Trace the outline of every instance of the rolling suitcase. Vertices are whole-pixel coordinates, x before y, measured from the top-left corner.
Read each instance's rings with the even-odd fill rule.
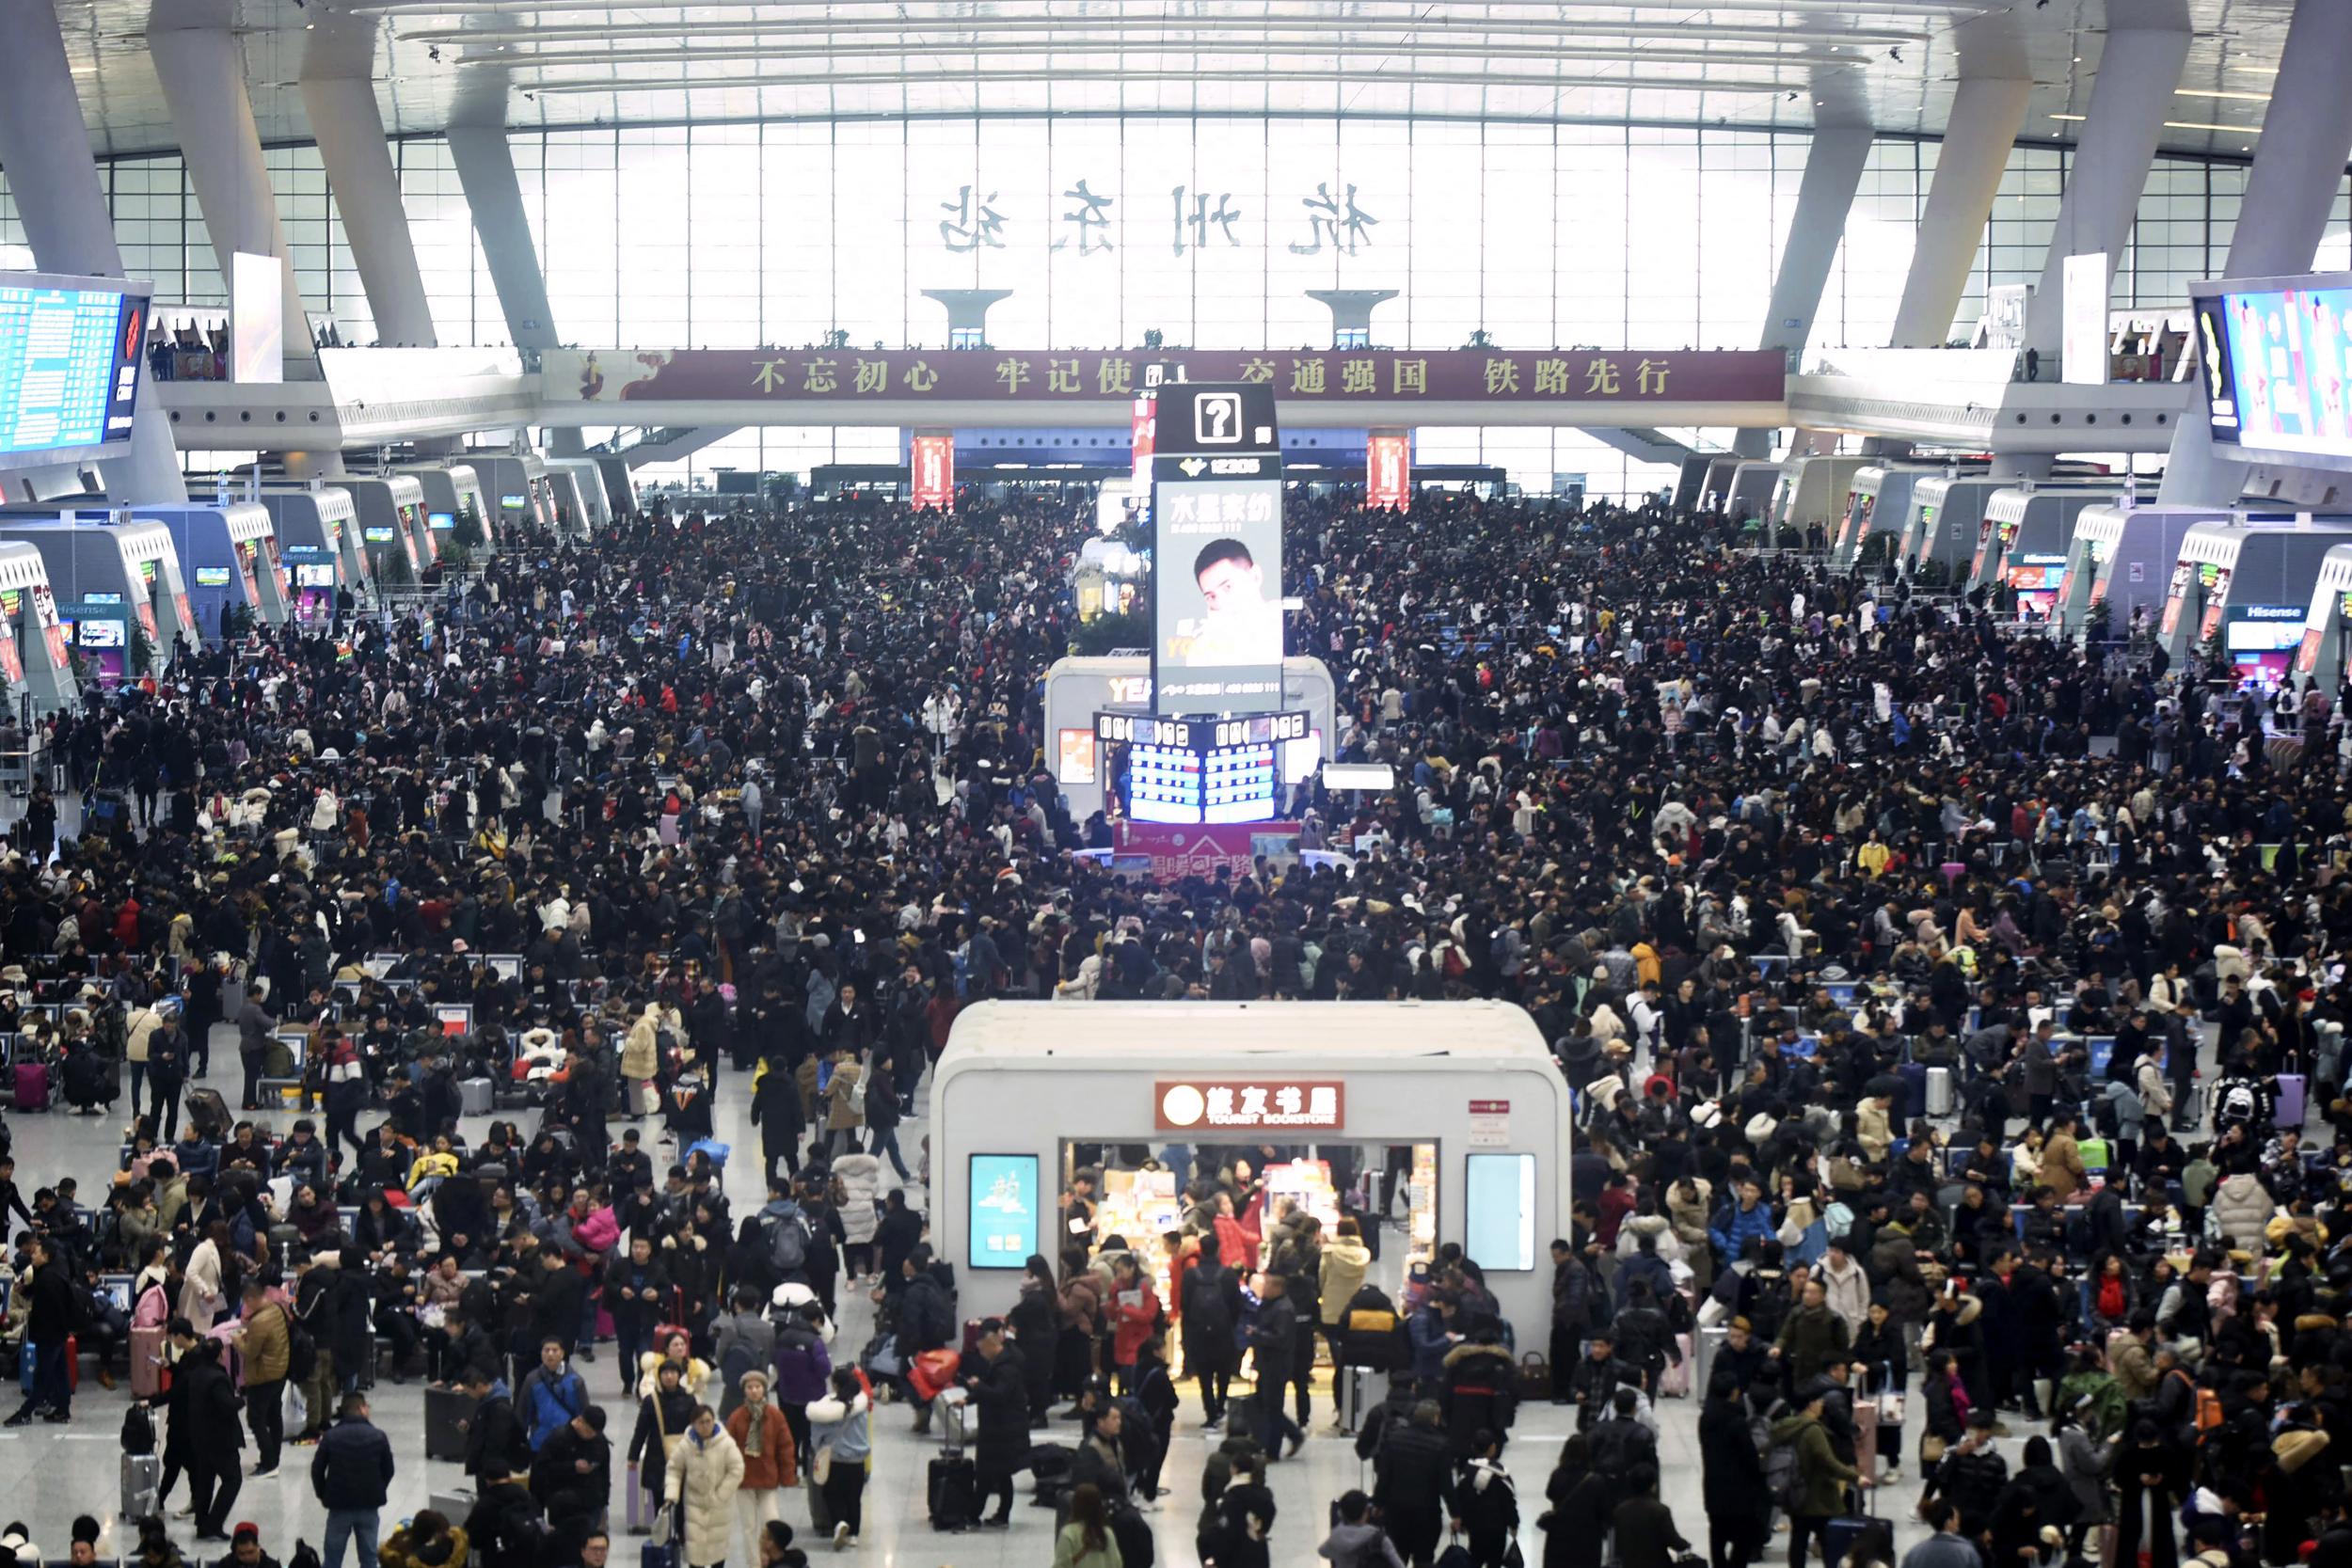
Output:
[[[209,1141],[221,1142],[227,1139],[232,1128],[231,1117],[220,1093],[210,1088],[188,1091],[185,1104],[189,1119],[202,1137]]]
[[[429,1493],[429,1505],[434,1512],[439,1513],[453,1524],[462,1524],[471,1512],[476,1502],[476,1497],[472,1492],[459,1491],[447,1494]]]
[[[1239,1434],[1256,1437],[1260,1432],[1260,1394],[1254,1392],[1231,1394],[1225,1413],[1224,1430],[1227,1434]]]
[[[1929,1069],[1917,1063],[1904,1063],[1899,1067],[1899,1074],[1903,1086],[1903,1120],[1905,1124],[1928,1114]]]
[[[1824,1568],[1840,1568],[1853,1543],[1873,1520],[1858,1513],[1830,1518],[1824,1525],[1821,1533],[1821,1546]]]
[[[163,1464],[161,1457],[155,1454],[126,1454],[120,1456],[120,1513],[124,1518],[136,1520],[154,1516],[158,1513]]]
[[[467,1433],[462,1425],[474,1407],[474,1402],[460,1389],[427,1386],[425,1393],[425,1451],[428,1460],[464,1462]]]
[[[1875,1397],[1865,1395],[1852,1402],[1855,1432],[1856,1466],[1862,1476],[1875,1478],[1877,1474],[1878,1442],[1878,1408]]]
[[[13,1106],[20,1111],[45,1111],[49,1105],[50,1085],[48,1067],[39,1062],[19,1062],[13,1069]]]
[[[1689,1398],[1692,1391],[1696,1354],[1692,1335],[1684,1334],[1676,1337],[1680,1359],[1670,1358],[1660,1378],[1659,1392],[1662,1398]]]
[[[2304,1123],[2307,1111],[2307,1077],[2300,1074],[2282,1074],[2278,1076],[2274,1120],[2279,1129],[2300,1128]]]
[[[1700,1329],[1695,1336],[1696,1349],[1692,1386],[1703,1399],[1711,1386],[1711,1371],[1716,1353],[1727,1340],[1728,1328],[1719,1326]]]
[[[166,1380],[163,1360],[166,1350],[166,1330],[163,1326],[133,1327],[129,1336],[130,1388],[135,1399],[151,1399],[165,1392]]]
[[[461,1097],[461,1117],[478,1117],[491,1115],[493,1086],[492,1080],[485,1078],[470,1078],[459,1081],[458,1086]]]
[[[627,1532],[632,1534],[643,1533],[646,1528],[647,1518],[645,1510],[646,1497],[643,1488],[639,1464],[631,1462],[627,1465],[625,1505],[625,1521]]]
[[[927,1497],[930,1523],[934,1530],[960,1531],[973,1528],[978,1521],[978,1503],[976,1467],[972,1460],[958,1453],[947,1453],[930,1461],[927,1472]]]
[[[1952,1114],[1954,1104],[1954,1090],[1952,1070],[1946,1067],[1930,1067],[1927,1070],[1927,1080],[1925,1102],[1927,1115],[1933,1117]]]

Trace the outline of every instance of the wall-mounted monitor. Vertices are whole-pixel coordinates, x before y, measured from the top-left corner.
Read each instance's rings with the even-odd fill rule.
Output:
[[[979,1270],[1020,1270],[1040,1248],[1040,1162],[1036,1155],[975,1154],[970,1156],[968,1197],[969,1268]]]
[[[195,570],[195,582],[198,587],[226,587],[230,580],[230,569],[224,566],[198,566]]]
[[[2199,368],[2212,437],[2218,444],[2242,448],[2249,455],[2301,465],[2352,469],[2352,274],[2318,274],[2281,277],[2212,280],[2191,285]]]
[[[388,546],[396,542],[396,531],[392,526],[379,525],[370,525],[363,529],[364,541],[370,545]]]
[[[1466,1159],[1464,1254],[1486,1272],[1525,1272],[1535,1268],[1535,1156],[1524,1153],[1471,1153]]]
[[[427,512],[427,527],[434,531],[448,531],[453,529],[453,514],[446,511]]]
[[[141,375],[151,285],[143,282],[23,272],[0,272],[0,467],[50,467],[123,453],[130,438]]]

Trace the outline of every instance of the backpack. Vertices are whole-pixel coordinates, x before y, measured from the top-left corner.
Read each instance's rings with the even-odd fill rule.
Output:
[[[2226,1122],[2250,1122],[2254,1120],[2257,1107],[2256,1094],[2251,1085],[2236,1080],[2226,1088],[2216,1110],[2214,1119],[2217,1129]]]
[[[1788,1279],[1785,1275],[1776,1279],[1758,1283],[1747,1312],[1756,1342],[1770,1344],[1775,1338],[1794,1305]]]
[[[310,1331],[289,1318],[289,1360],[287,1377],[295,1383],[305,1383],[315,1375],[317,1364],[316,1342]]]
[[[145,1404],[134,1402],[128,1408],[122,1425],[119,1442],[121,1450],[127,1456],[145,1456],[153,1454],[156,1448],[156,1433],[151,1415]]]
[[[771,1226],[771,1261],[787,1276],[804,1272],[808,1236],[805,1223],[796,1214],[778,1217]]]

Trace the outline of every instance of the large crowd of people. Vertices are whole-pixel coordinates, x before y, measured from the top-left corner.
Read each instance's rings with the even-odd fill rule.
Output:
[[[895,1401],[967,1436],[973,1473],[928,1500],[942,1524],[1001,1525],[1023,1470],[1059,1490],[1057,1565],[1148,1568],[1181,1377],[1218,1433],[1191,1543],[1213,1568],[1304,1559],[1428,1568],[1452,1536],[1481,1568],[1541,1541],[1547,1568],[1664,1568],[1694,1552],[1660,1492],[1660,1416],[1693,1400],[1713,1568],[1757,1561],[1784,1521],[1790,1561],[1894,1562],[1885,1499],[1914,1464],[1929,1535],[1905,1568],[2350,1562],[2344,1178],[2352,1172],[2352,1108],[2339,1098],[2352,832],[2331,693],[2273,705],[2137,646],[2009,637],[1977,608],[1797,554],[1756,554],[1715,519],[1432,494],[1392,514],[1295,492],[1284,527],[1290,650],[1327,661],[1341,697],[1334,756],[1393,764],[1390,793],[1297,792],[1306,836],[1349,860],[1146,886],[1074,851],[1108,843],[1107,817],[1073,818],[1046,768],[1042,675],[1085,637],[1068,582],[1091,502],[966,495],[952,515],[855,503],[721,512],[660,503],[585,545],[521,534],[425,610],[356,616],[326,636],[266,628],[44,722],[45,767],[0,862],[0,1011],[19,1093],[129,1122],[121,1173],[103,1195],[0,1161],[27,1421],[72,1419],[76,1351],[153,1410],[136,1555],[171,1568],[178,1482],[196,1540],[268,1561],[230,1516],[242,1483],[307,1444],[332,1568],[354,1539],[391,1568],[603,1568],[611,1532],[651,1531],[691,1568],[786,1564],[860,1537],[874,1425]],[[1574,1228],[1556,1242],[1549,1342],[1503,1322],[1456,1237],[1396,1292],[1394,1334],[1348,1332],[1399,1172],[1334,1233],[1267,1206],[1254,1148],[1195,1160],[1171,1254],[1176,1298],[1142,1314],[1126,1239],[1032,1260],[1021,1309],[967,1326],[921,1222],[925,1148],[898,1140],[959,1009],[985,998],[1502,998],[1533,1015],[1579,1096]],[[1320,1326],[1343,1381],[1389,1371],[1358,1432],[1370,1483],[1279,1549],[1267,1469],[1301,1443]],[[394,1458],[368,1419],[376,1378],[426,1380],[428,1443],[466,1465],[472,1501],[375,1538]],[[1556,1456],[1511,1451],[1517,1403],[1572,1404],[1578,1432]],[[748,1099],[762,1147],[730,1157],[709,1141],[718,1097]],[[833,1331],[848,1290],[870,1291],[884,1330],[855,1354]],[[241,1104],[190,1092],[218,1049],[239,1053]],[[1256,1373],[1248,1422],[1228,1383]]]

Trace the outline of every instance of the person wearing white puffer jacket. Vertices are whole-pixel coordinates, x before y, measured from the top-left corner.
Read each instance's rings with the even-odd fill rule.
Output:
[[[2217,1234],[2232,1246],[2261,1256],[2265,1247],[2265,1233],[2278,1205],[2254,1173],[2240,1172],[2225,1178],[2215,1190],[2209,1204],[2209,1222]]]
[[[858,1275],[878,1275],[872,1256],[872,1242],[878,1228],[882,1164],[879,1157],[869,1153],[848,1153],[833,1161],[831,1171],[840,1189],[835,1205],[851,1270]]]
[[[664,1498],[675,1508],[680,1534],[676,1560],[690,1568],[707,1568],[725,1562],[735,1525],[736,1497],[744,1477],[744,1460],[739,1446],[719,1423],[711,1406],[697,1406],[690,1429],[669,1457],[664,1485]]]

